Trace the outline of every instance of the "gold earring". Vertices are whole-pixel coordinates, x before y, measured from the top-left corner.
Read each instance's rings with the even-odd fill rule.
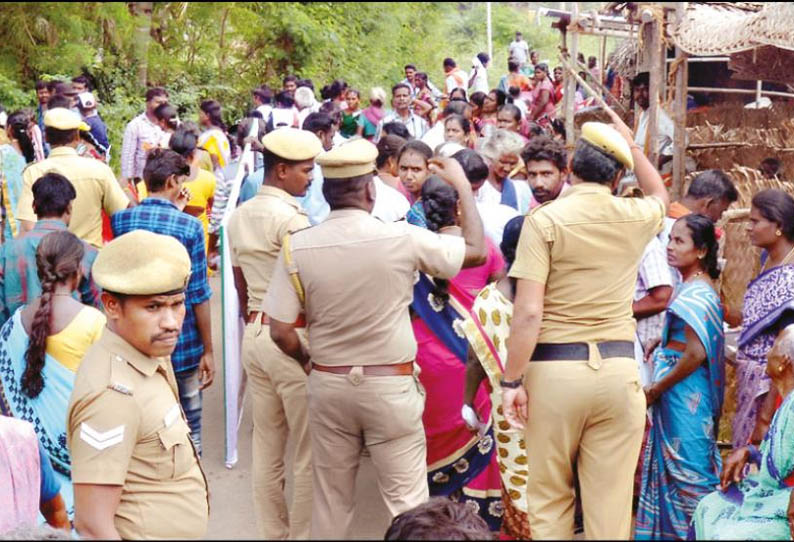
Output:
[[[782,231],[778,229],[776,232],[776,236],[778,236],[778,237],[782,236]]]

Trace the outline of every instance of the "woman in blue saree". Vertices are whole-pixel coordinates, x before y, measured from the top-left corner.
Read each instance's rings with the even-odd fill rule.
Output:
[[[794,398],[791,392],[794,387],[794,327],[787,327],[781,332],[769,353],[766,371],[783,402],[775,414],[759,450],[752,444],[736,449],[726,461],[721,477],[721,488],[702,499],[694,514],[690,538],[701,540],[731,539],[736,540],[789,540],[794,538],[794,507],[792,487],[794,483]],[[757,473],[748,475],[743,481],[748,463],[754,463],[758,468]]]
[[[778,401],[777,393],[765,371],[767,355],[779,331],[794,320],[794,199],[782,190],[768,189],[760,192],[753,197],[748,231],[751,242],[754,246],[764,249],[763,266],[759,275],[748,285],[742,310],[742,325],[736,359],[737,393],[736,412],[732,425],[732,441],[735,449],[750,443],[758,445],[765,435]]]
[[[3,222],[3,241],[7,241],[18,235],[19,231],[17,220],[17,207],[23,186],[22,173],[27,164],[35,160],[35,150],[29,134],[29,126],[32,122],[28,114],[23,111],[17,111],[8,116],[6,127],[6,132],[9,142],[0,146],[0,179],[1,187],[0,198],[2,202]]]
[[[66,439],[66,414],[77,368],[88,347],[100,337],[106,321],[105,316],[95,308],[83,305],[71,296],[82,278],[81,266],[84,250],[82,242],[74,235],[64,230],[47,234],[37,248],[38,271],[42,289],[42,295],[16,311],[0,330],[0,411],[4,415],[25,420],[33,424],[40,443],[49,456],[64,499],[69,517],[73,517],[73,495],[71,481],[70,459]]]
[[[661,344],[654,352],[653,383],[645,389],[651,424],[641,468],[642,486],[636,520],[636,538],[645,540],[668,539],[685,539],[692,516],[700,498],[713,491],[719,482],[721,462],[716,442],[716,433],[723,400],[723,312],[719,296],[712,282],[720,275],[717,266],[717,244],[713,222],[703,215],[687,215],[674,223],[668,247],[668,263],[680,270],[683,280],[667,311]]]

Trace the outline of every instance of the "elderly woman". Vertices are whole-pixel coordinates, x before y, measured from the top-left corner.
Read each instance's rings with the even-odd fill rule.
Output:
[[[386,102],[386,91],[381,87],[375,87],[371,89],[369,97],[370,106],[362,110],[361,114],[358,118],[358,126],[357,135],[362,136],[370,141],[373,140],[376,134],[378,125],[385,115],[385,111],[383,108]]]
[[[734,539],[739,540],[790,540],[794,535],[794,521],[790,520],[794,506],[792,489],[794,470],[794,401],[790,392],[794,389],[794,327],[788,326],[779,334],[768,356],[766,371],[778,393],[785,399],[774,417],[759,450],[752,444],[739,448],[726,460],[721,476],[721,489],[710,494],[701,500],[695,512],[692,525],[696,539],[701,540]],[[743,479],[748,463],[757,464],[758,472]]]
[[[515,209],[521,214],[526,214],[529,209],[532,196],[529,186],[526,182],[518,181],[509,178],[510,172],[514,170],[520,161],[520,154],[525,144],[524,140],[518,133],[499,129],[494,132],[490,137],[482,142],[479,151],[485,158],[489,168],[489,176],[486,183],[478,190],[475,196],[476,201],[486,203],[504,204]]]

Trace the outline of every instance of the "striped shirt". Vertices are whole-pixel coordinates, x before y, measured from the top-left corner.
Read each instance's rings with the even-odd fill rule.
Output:
[[[123,137],[121,156],[121,175],[122,179],[142,178],[148,152],[159,145],[165,135],[161,128],[156,124],[150,121],[145,112],[139,115],[127,124]]]

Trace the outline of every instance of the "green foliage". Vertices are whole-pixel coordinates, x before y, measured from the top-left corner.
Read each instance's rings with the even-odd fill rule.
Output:
[[[143,90],[138,71],[144,66],[148,84],[166,86],[183,119],[196,119],[199,101],[212,97],[222,102],[227,123],[232,124],[250,107],[250,90],[263,83],[280,89],[282,77],[290,72],[313,80],[318,94],[321,87],[340,77],[362,91],[365,102],[371,86],[389,87],[403,78],[403,65],[411,61],[439,87],[443,84],[442,60],[449,55],[464,69],[470,69],[472,56],[487,49],[485,4],[480,2],[371,2],[237,2],[215,3],[193,2],[154,2],[151,17],[133,14],[140,3],[46,2],[0,4],[4,24],[0,28],[0,104],[9,109],[35,105],[34,80],[85,74],[93,80],[101,114],[108,126],[114,157],[118,157],[125,124],[143,109]],[[488,80],[494,87],[506,69],[507,46],[519,28],[531,47],[537,50],[554,65],[560,42],[559,33],[550,27],[552,18],[532,19],[537,3],[492,3],[493,54]],[[582,42],[586,55],[596,54],[598,45]]]

